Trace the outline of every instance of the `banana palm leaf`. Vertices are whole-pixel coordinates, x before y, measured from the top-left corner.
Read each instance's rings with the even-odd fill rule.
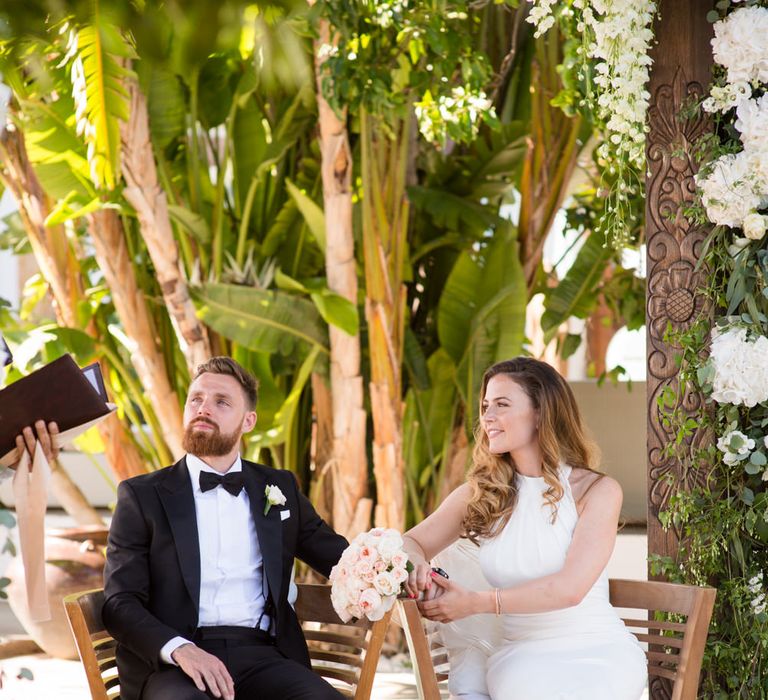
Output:
[[[315,307],[310,301],[291,294],[236,285],[210,283],[189,290],[197,306],[198,315],[204,322],[220,334],[252,350],[269,353],[279,353],[285,356],[303,355],[316,346],[323,354],[328,354],[328,344],[327,329]]]
[[[527,292],[514,230],[508,223],[498,230],[491,243],[478,253],[465,252],[460,255],[446,283],[438,308],[438,335],[442,346],[457,366],[457,384],[467,409],[468,424],[472,425],[474,418],[474,405],[483,372],[493,363],[519,354],[523,344]]]
[[[97,187],[111,189],[115,187],[120,167],[120,141],[119,120],[127,121],[129,114],[128,91],[123,83],[134,74],[120,64],[120,60],[135,58],[136,54],[117,28],[100,18],[97,7],[94,24],[83,26],[77,31],[72,64],[72,85],[78,121],[77,130],[88,146],[88,159],[91,170],[91,178]]]
[[[571,316],[586,318],[593,310],[597,287],[606,267],[614,255],[614,250],[605,245],[605,235],[596,231],[589,234],[587,239],[579,251],[573,264],[559,284],[546,294],[544,302],[545,310],[541,320],[546,342],[550,341],[556,333],[559,326]]]

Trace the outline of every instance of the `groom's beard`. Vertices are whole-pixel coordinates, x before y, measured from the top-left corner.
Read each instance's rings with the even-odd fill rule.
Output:
[[[186,452],[199,457],[216,457],[228,454],[235,446],[240,438],[240,431],[235,431],[230,434],[222,434],[216,424],[211,421],[203,419],[197,419],[187,426],[183,438],[182,447]],[[213,429],[209,431],[198,431],[194,430],[195,425],[201,423],[210,425]]]

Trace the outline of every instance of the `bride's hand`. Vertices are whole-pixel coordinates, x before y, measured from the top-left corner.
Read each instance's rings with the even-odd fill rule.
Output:
[[[478,612],[478,593],[466,589],[451,581],[437,574],[431,576],[436,595],[417,603],[422,615],[428,619],[443,623],[461,619]]]
[[[432,588],[431,577],[432,572],[429,563],[420,557],[415,557],[411,554],[411,562],[414,567],[405,583],[405,590],[409,597],[414,599],[419,598],[423,591],[425,597],[429,597],[430,588]]]

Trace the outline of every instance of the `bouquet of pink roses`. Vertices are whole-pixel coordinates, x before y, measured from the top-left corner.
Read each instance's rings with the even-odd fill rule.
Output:
[[[360,619],[364,616],[373,621],[379,620],[390,610],[408,577],[408,573],[413,567],[403,549],[403,537],[394,529],[375,528],[368,532],[359,534],[343,553],[338,564],[331,570],[330,579],[332,585],[331,598],[334,610],[345,623],[353,618]]]

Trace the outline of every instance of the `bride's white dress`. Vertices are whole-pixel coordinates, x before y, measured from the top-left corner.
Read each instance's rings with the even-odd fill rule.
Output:
[[[462,668],[452,668],[453,693],[461,697],[484,697],[477,682],[484,674],[488,696],[493,700],[638,700],[643,693],[646,681],[646,659],[640,643],[626,628],[609,601],[608,579],[605,570],[582,601],[574,607],[536,614],[508,614],[501,616],[501,646],[488,658],[479,652],[466,657]],[[518,500],[512,516],[499,535],[480,543],[479,566],[492,587],[507,588],[562,570],[578,517],[576,506],[569,483],[570,467],[561,465],[560,478],[564,490],[555,521],[551,521],[552,509],[542,498],[547,487],[543,478],[518,476]],[[461,678],[476,687],[466,695],[457,689],[464,685]],[[469,668],[474,664],[486,665],[483,673],[481,668]]]

